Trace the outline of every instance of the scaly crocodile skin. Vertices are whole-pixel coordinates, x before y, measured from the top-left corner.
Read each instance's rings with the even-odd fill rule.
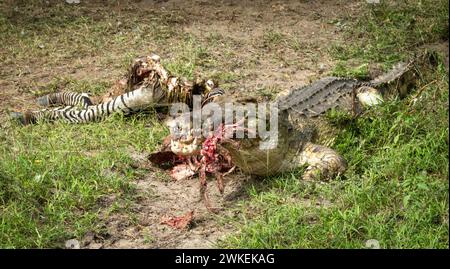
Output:
[[[220,146],[227,150],[230,154],[234,163],[245,173],[266,176],[288,171],[306,165],[306,170],[302,178],[307,180],[316,178],[329,179],[344,172],[346,168],[346,161],[334,150],[326,146],[315,144],[317,142],[330,141],[336,132],[321,115],[332,109],[347,111],[357,114],[366,106],[373,106],[382,102],[384,97],[396,92],[402,96],[414,85],[418,78],[435,63],[435,55],[426,53],[406,63],[401,63],[397,65],[390,71],[368,82],[364,82],[353,79],[330,77],[323,78],[309,85],[295,89],[291,89],[278,95],[275,101],[278,105],[279,110],[278,119],[278,143],[276,148],[268,150],[259,149],[260,138],[243,138],[224,141]],[[172,144],[172,151],[177,154],[187,155],[189,150],[197,151],[203,140],[200,138],[194,139],[190,137],[186,139],[175,139]],[[233,100],[233,96],[223,95],[216,98],[215,103],[223,107],[228,101]],[[246,102],[252,99],[234,99],[235,104]],[[198,147],[192,145],[194,140]]]

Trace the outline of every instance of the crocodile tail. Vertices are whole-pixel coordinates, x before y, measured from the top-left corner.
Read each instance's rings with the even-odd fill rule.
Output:
[[[417,54],[411,59],[407,62],[401,62],[393,66],[391,70],[375,78],[369,82],[371,87],[375,87],[380,86],[384,84],[388,84],[400,79],[407,73],[410,71],[423,75],[427,70],[432,69],[437,65],[438,61],[438,57],[435,51],[426,50]]]
[[[388,84],[400,78],[407,72],[411,69],[412,63],[412,61],[411,61],[407,63],[401,62],[395,65],[394,66],[391,70],[375,78],[369,82],[370,86],[375,87],[375,88],[379,86],[384,84]]]

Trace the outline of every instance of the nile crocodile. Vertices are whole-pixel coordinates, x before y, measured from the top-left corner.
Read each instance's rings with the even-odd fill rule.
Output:
[[[206,127],[210,130],[209,136],[195,135],[193,130],[183,136],[172,135],[170,150],[177,155],[203,155],[198,158],[207,162],[219,162],[220,158],[209,158],[208,150],[212,148],[227,152],[234,164],[244,173],[265,176],[288,171],[303,166],[307,166],[303,178],[307,180],[317,178],[328,179],[344,172],[347,165],[345,159],[334,150],[324,145],[325,141],[329,141],[336,132],[323,116],[326,112],[334,109],[348,112],[358,115],[365,107],[377,105],[392,94],[397,94],[402,97],[408,93],[425,71],[429,69],[436,61],[434,54],[425,53],[407,62],[397,64],[388,72],[369,81],[362,81],[354,79],[334,77],[326,77],[304,87],[291,89],[279,94],[275,100],[278,110],[278,133],[277,146],[270,149],[261,149],[260,144],[266,138],[237,138],[233,135],[240,124],[220,125],[220,130],[213,130],[213,120],[207,118],[212,115],[202,113],[202,121],[211,123]],[[226,94],[215,97],[213,102],[223,108],[232,101],[234,106],[257,101],[253,98],[238,98]],[[240,121],[242,126],[248,126],[250,120],[245,115]],[[180,117],[174,117],[168,124],[173,127],[178,124]],[[271,111],[264,118],[270,126],[268,120]],[[233,132],[227,133],[231,128]]]

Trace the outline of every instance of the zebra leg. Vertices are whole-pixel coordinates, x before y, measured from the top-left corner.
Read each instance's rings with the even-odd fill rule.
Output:
[[[33,124],[38,123],[43,121],[50,122],[59,120],[64,121],[68,123],[82,123],[93,122],[99,120],[113,112],[108,110],[108,106],[111,103],[107,101],[106,106],[102,106],[103,104],[98,105],[89,107],[85,109],[79,109],[75,107],[71,106],[62,107],[58,107],[50,109],[45,109],[34,111],[18,112],[14,112],[10,113],[11,118],[15,120],[24,125]]]
[[[11,117],[25,124],[35,123],[42,120],[52,121],[61,120],[71,123],[84,123],[98,121],[111,114],[119,111],[128,114],[153,106],[159,103],[165,96],[158,80],[149,85],[144,85],[133,91],[118,96],[107,102],[96,105],[92,105],[85,108],[78,108],[73,106],[59,107],[51,109],[43,109],[41,110],[22,113],[16,112],[11,113]]]
[[[43,120],[52,121],[56,120],[61,117],[64,113],[68,113],[66,112],[75,108],[72,106],[67,106],[65,107],[58,107],[50,109],[44,109],[36,111],[16,112],[11,112],[10,115],[11,118],[24,125],[33,124]],[[69,118],[68,121],[70,121]]]
[[[56,92],[58,93],[53,93],[37,98],[37,103],[42,106],[64,105],[65,106],[77,106],[82,108],[86,108],[89,106],[94,105],[92,101],[89,97],[87,93],[65,92]]]
[[[305,144],[305,145],[300,155],[300,165],[308,165],[302,179],[308,180],[319,179],[330,179],[335,176],[341,174],[346,170],[347,166],[345,159],[332,149],[323,146],[317,145],[309,142]]]

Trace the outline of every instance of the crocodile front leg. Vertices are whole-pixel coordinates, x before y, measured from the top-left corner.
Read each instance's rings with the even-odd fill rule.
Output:
[[[332,178],[337,175],[341,174],[346,170],[347,166],[346,160],[335,151],[327,147],[307,142],[303,148],[302,152],[300,154],[300,165],[307,165],[307,167],[303,177],[304,180],[309,180],[320,179],[327,180]]]

